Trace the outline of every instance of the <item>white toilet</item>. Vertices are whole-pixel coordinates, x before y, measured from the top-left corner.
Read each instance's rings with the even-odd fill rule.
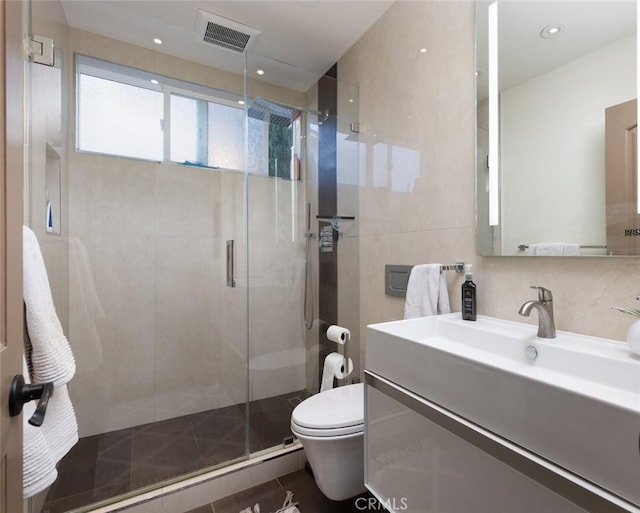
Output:
[[[291,430],[301,442],[312,469],[316,483],[322,492],[331,500],[343,500],[364,493],[364,390],[362,382],[328,390],[306,399],[293,410],[291,421]]]

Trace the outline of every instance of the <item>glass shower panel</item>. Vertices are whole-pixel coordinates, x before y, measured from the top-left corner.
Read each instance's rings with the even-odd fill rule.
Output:
[[[31,161],[28,192],[29,222],[41,243],[58,312],[76,359],[77,371],[68,388],[78,421],[79,441],[59,462],[57,481],[32,504],[32,511],[83,511],[248,457],[246,401],[248,397],[246,191],[244,130],[234,139],[240,169],[218,168],[163,162],[154,148],[154,160],[75,150],[74,117],[76,113],[74,55],[80,54],[136,69],[153,59],[155,75],[168,77],[213,90],[229,75],[216,67],[215,57],[224,54],[225,64],[237,70],[236,90],[223,92],[242,101],[244,97],[244,57],[238,54],[230,64],[228,52],[212,48],[208,65],[158,53],[161,48],[140,48],[114,37],[106,44],[103,35],[74,31],[59,21],[66,17],[52,15],[53,2],[33,1],[32,14],[34,32],[53,38],[60,58],[55,69],[31,64]],[[46,181],[52,149],[60,160],[60,235],[46,230]],[[132,26],[121,33],[133,33],[140,18],[114,4],[102,7]],[[158,118],[152,125],[163,129],[166,158],[173,154],[167,146],[171,120]],[[157,25],[158,34],[180,31],[180,27]],[[50,119],[58,119],[58,136],[50,137]],[[235,287],[227,286],[227,273],[233,263]],[[144,151],[146,137],[131,136]],[[90,3],[76,3],[68,8],[89,8]],[[234,252],[227,252],[227,241],[234,241]]]
[[[298,90],[282,85],[274,87],[273,83],[285,78],[279,74],[284,65],[255,54],[249,54],[247,64],[248,74],[260,68],[266,68],[270,83],[260,80],[250,80],[248,93],[249,149],[248,204],[249,232],[249,367],[250,375],[249,398],[250,436],[252,452],[272,449],[292,440],[290,425],[291,412],[294,406],[309,395],[306,384],[306,351],[303,315],[303,293],[305,273],[305,220],[307,199],[305,188],[306,162],[305,139],[307,118],[305,89]]]
[[[360,244],[359,233],[359,213],[360,187],[363,181],[366,146],[360,143],[359,104],[359,91],[356,85],[339,80],[337,84],[336,165],[336,180],[337,212],[340,217],[338,227],[338,256],[337,267],[338,271],[337,286],[337,324],[350,330],[351,336],[347,349],[348,357],[353,360],[355,372],[351,379],[356,378],[363,369],[360,360],[360,306],[359,281],[360,273],[359,248]]]
[[[272,83],[268,85],[256,80],[249,81],[248,108],[250,126],[261,126],[261,134],[255,129],[249,135],[249,150],[249,158],[255,158],[249,169],[248,192],[249,216],[249,370],[250,374],[249,399],[251,452],[281,447],[291,442],[290,418],[293,408],[303,400],[318,391],[320,366],[318,327],[327,323],[318,318],[318,230],[318,154],[328,149],[318,147],[318,82],[323,74],[299,68],[295,69],[257,54],[249,54],[247,63],[248,76],[257,69],[266,69]],[[333,134],[337,172],[334,187],[345,216],[355,218],[357,211],[359,176],[359,151],[357,132],[357,87],[335,81],[338,98],[336,107],[338,122]],[[342,306],[338,320],[350,328],[356,337],[351,349],[358,362],[359,345],[358,252],[357,225],[344,219],[340,233],[336,232],[340,252],[338,272],[340,276],[333,300]]]

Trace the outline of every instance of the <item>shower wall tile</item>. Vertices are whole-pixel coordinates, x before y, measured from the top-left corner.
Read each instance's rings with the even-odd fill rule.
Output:
[[[73,51],[77,51],[82,54],[102,59],[120,63],[133,67],[150,71],[156,71],[152,65],[155,61],[156,51],[125,43],[106,37],[73,28],[69,28],[69,42]]]
[[[350,330],[351,339],[347,348],[348,353],[354,364],[354,372],[352,377],[360,376],[362,369],[359,352],[360,342],[360,302],[359,277],[360,261],[359,248],[360,242],[359,237],[341,235],[339,240],[338,287],[338,324]]]
[[[243,172],[205,169],[69,151],[70,311],[69,335],[78,361],[78,372],[71,389],[83,436],[246,401],[248,394],[247,284],[256,285],[251,308],[258,313],[250,329],[257,335],[251,342],[255,358],[266,357],[275,352],[292,360],[284,363],[288,379],[268,379],[258,370],[254,383],[257,399],[270,391],[283,393],[303,388],[297,363],[303,346],[301,294],[291,294],[291,286],[300,291],[304,266],[304,248],[299,218],[305,203],[303,183],[252,175],[248,196]],[[72,56],[75,52],[242,94],[244,87],[242,77],[79,30],[69,28],[68,78],[73,84]],[[290,105],[303,106],[306,95],[249,79],[250,94]],[[235,288],[226,287],[226,240],[235,240]],[[284,316],[282,327],[293,332],[289,334],[267,328],[273,315]],[[69,142],[73,144],[75,101],[69,100]],[[245,205],[249,206],[252,223],[265,222],[246,233]],[[276,369],[284,364],[276,358]],[[247,260],[250,248],[253,260]]]
[[[153,258],[153,246],[151,237],[71,237],[70,308],[69,340],[77,362],[76,376],[70,385],[70,392],[75,404],[82,436],[128,426],[130,422],[148,422],[153,414],[153,362],[152,353],[155,325],[153,310],[153,269],[147,265]]]
[[[475,262],[474,225],[475,221],[474,200],[474,75],[473,36],[474,8],[472,2],[397,2],[350,50],[338,63],[339,80],[358,84],[361,131],[360,135],[359,184],[360,328],[364,335],[366,324],[402,318],[404,307],[403,299],[386,296],[384,292],[384,264],[452,263],[462,260]],[[461,276],[454,273],[446,273],[453,310],[459,310]],[[360,356],[364,360],[366,346],[364,336],[360,346]]]
[[[152,235],[155,203],[154,198],[155,169],[157,164],[148,162],[82,153],[73,153],[70,157],[69,195],[70,235],[89,233],[107,235]]]
[[[194,169],[184,166],[168,165],[164,166],[158,166],[155,175],[155,200],[157,207],[155,218],[155,235],[167,237],[176,236],[183,237],[187,236],[212,237],[213,233],[203,231],[204,226],[203,219],[212,217],[212,204],[210,196],[209,176],[214,174],[200,169]]]
[[[220,382],[220,332],[216,325],[217,316],[212,315],[212,307],[220,289],[213,271],[213,240],[195,237],[156,237],[155,277],[156,339],[155,343],[156,411],[159,418],[170,418],[177,413],[181,415],[223,406],[212,392],[225,384]],[[228,404],[239,401],[231,400]]]
[[[255,400],[305,388],[305,356],[302,317],[304,274],[304,241],[302,230],[301,213],[306,212],[304,206],[303,183],[254,175],[249,177],[249,242],[251,249],[249,264],[249,308],[251,312],[249,330],[250,342],[250,399]]]

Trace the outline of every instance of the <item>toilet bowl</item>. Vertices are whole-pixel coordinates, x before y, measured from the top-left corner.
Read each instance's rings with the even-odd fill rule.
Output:
[[[328,390],[306,399],[293,410],[291,421],[291,430],[301,442],[312,469],[317,486],[331,500],[344,500],[364,492],[364,391],[362,382]]]

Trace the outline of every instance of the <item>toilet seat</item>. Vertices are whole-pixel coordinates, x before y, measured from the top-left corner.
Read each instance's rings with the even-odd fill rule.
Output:
[[[362,382],[328,390],[308,398],[298,405],[293,411],[291,419],[291,428],[294,433],[314,437],[332,437],[358,434],[364,432],[364,390]]]

